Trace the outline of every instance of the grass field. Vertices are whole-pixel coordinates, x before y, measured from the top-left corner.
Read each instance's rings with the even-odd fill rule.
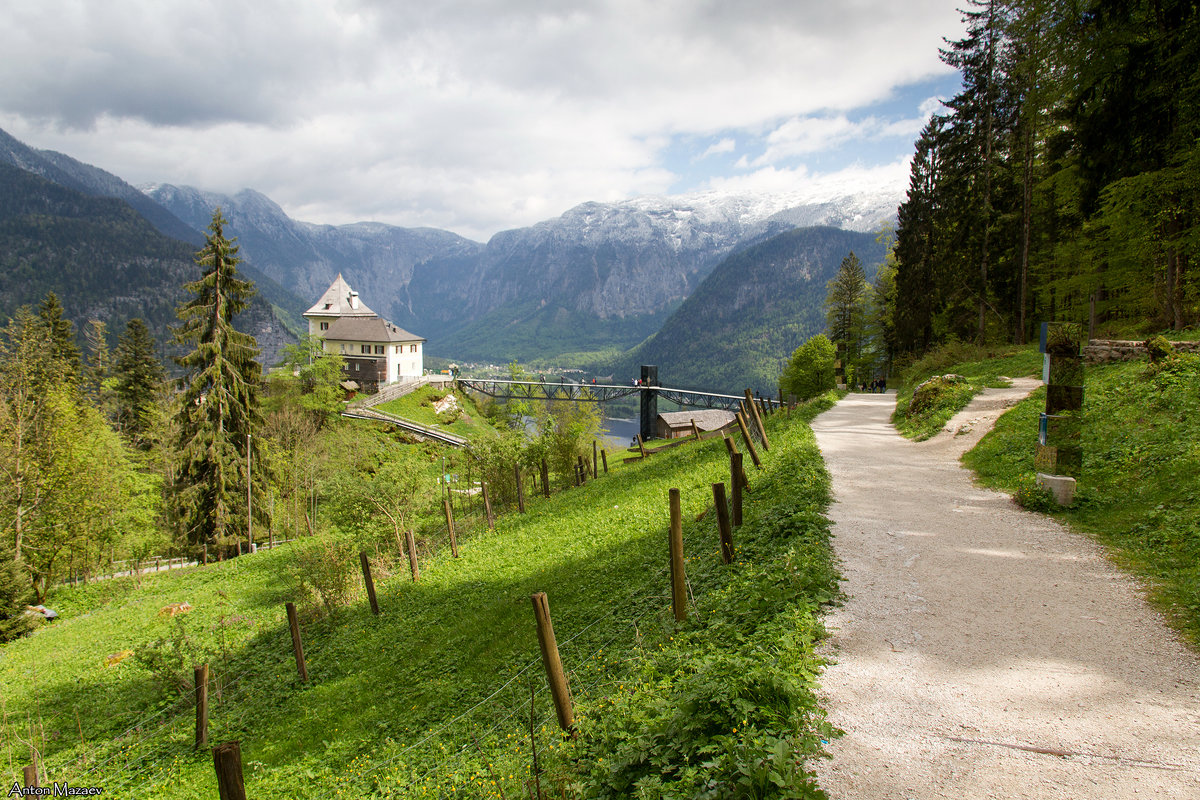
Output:
[[[745,525],[735,531],[736,564],[722,565],[718,556],[711,483],[728,480],[728,460],[720,440],[674,449],[547,499],[531,498],[528,515],[503,515],[492,533],[477,522],[465,524],[459,559],[432,548],[415,584],[395,552],[374,558],[382,615],[372,616],[361,589],[349,605],[327,616],[309,615],[302,621],[310,683],[298,683],[284,613],[297,549],[322,545],[308,541],[222,563],[133,580],[116,579],[56,593],[50,600],[62,618],[0,652],[4,768],[17,780],[33,749],[41,753],[43,780],[104,787],[104,797],[211,798],[217,793],[210,754],[193,749],[194,720],[190,697],[191,666],[206,661],[212,670],[210,743],[240,739],[248,796],[280,798],[391,797],[528,797],[535,784],[549,797],[816,797],[807,763],[829,735],[811,688],[820,664],[812,650],[821,633],[817,610],[837,593],[824,510],[829,500],[829,480],[802,414],[767,421],[773,447],[762,471],[751,471]],[[529,595],[545,590],[575,702],[578,738],[566,738],[557,730],[539,655]],[[670,612],[666,540],[668,488],[682,490],[690,620],[677,625]],[[183,601],[194,610],[169,619],[158,610]],[[110,666],[105,657],[128,650],[134,654]],[[833,401],[827,396],[809,408],[809,415]]]

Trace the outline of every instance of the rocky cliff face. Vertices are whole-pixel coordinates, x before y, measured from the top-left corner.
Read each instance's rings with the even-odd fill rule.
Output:
[[[417,266],[410,289],[413,295],[431,299],[427,306],[444,314],[413,321],[425,325],[442,341],[431,341],[431,351],[459,356],[503,360],[611,347],[628,348],[656,330],[661,321],[691,295],[722,258],[798,225],[830,225],[871,232],[893,218],[898,195],[854,196],[813,204],[789,196],[730,196],[713,193],[681,197],[646,197],[615,204],[584,203],[558,217],[527,228],[499,233],[491,239],[476,264],[435,260]],[[589,329],[586,337],[572,335],[583,326]]]
[[[146,187],[148,195],[199,231],[209,226],[214,208],[220,207],[229,223],[226,234],[237,237],[240,257],[305,300],[301,311],[322,294],[339,272],[363,297],[369,306],[385,316],[399,317],[411,303],[406,291],[412,277],[414,266],[429,259],[476,255],[483,246],[449,232],[428,228],[410,229],[375,223],[361,223],[337,226],[312,224],[291,219],[276,203],[259,193],[248,189],[231,196],[169,185]]]

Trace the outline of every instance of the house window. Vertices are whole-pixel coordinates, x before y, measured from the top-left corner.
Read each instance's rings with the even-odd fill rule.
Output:
[[[359,362],[354,362],[354,367],[355,371],[360,371],[360,366],[361,366]]]
[[[415,345],[410,345],[410,353],[416,353],[417,351],[417,345],[413,344]]]
[[[371,345],[361,345],[361,354],[371,354]]]
[[[321,322],[320,325],[320,330],[324,331],[329,329],[331,323],[327,322]]]
[[[342,354],[346,353],[346,346],[344,343],[340,345],[340,351]]]
[[[379,345],[375,345],[375,354],[380,355],[385,354],[385,346]]]

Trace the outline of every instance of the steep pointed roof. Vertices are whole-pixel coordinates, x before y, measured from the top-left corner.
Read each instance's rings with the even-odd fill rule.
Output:
[[[362,302],[357,293],[346,283],[340,272],[334,281],[318,301],[305,312],[303,316],[334,317],[373,317],[377,315]]]
[[[426,342],[424,338],[415,335],[377,316],[366,318],[342,318],[334,321],[323,335],[326,341],[399,342],[411,343]]]

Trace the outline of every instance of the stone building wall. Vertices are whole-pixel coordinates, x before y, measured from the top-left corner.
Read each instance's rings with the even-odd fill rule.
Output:
[[[1098,364],[1114,362],[1128,361],[1147,358],[1147,352],[1143,341],[1119,340],[1090,340],[1081,353],[1086,364]],[[1200,353],[1200,342],[1192,341],[1171,342],[1178,351]]]

